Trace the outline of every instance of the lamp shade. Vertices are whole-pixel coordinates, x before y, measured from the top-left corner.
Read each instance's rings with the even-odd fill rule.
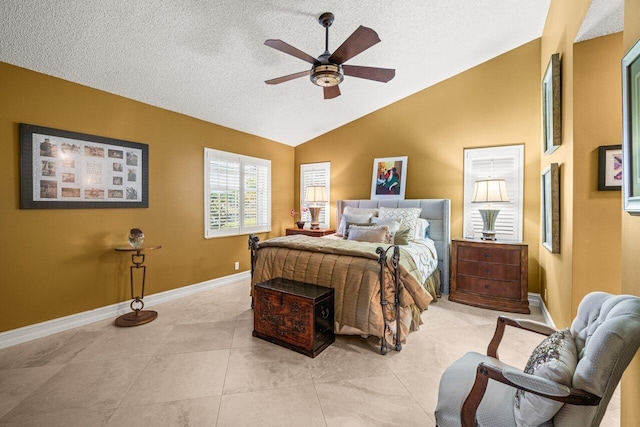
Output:
[[[307,186],[305,192],[305,197],[304,202],[326,202],[326,192],[324,186]]]
[[[479,180],[475,182],[474,194],[473,197],[472,202],[479,203],[502,202],[509,202],[508,192],[507,194],[506,184],[504,179],[487,179],[485,180]]]

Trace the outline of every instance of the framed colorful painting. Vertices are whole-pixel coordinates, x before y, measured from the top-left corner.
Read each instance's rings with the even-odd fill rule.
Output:
[[[406,177],[408,156],[402,156],[396,157],[378,158],[374,159],[371,192],[371,199],[405,199]]]

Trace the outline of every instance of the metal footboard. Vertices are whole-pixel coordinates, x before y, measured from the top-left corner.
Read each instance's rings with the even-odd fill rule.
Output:
[[[380,351],[382,355],[387,354],[392,348],[399,352],[402,348],[399,332],[400,330],[400,298],[399,300],[400,284],[399,267],[400,251],[398,245],[393,245],[386,248],[382,247],[375,248],[378,255],[377,261],[380,266],[379,276],[380,290],[380,301],[384,322]],[[248,245],[251,255],[251,275],[253,278],[259,244],[259,238],[254,234],[249,234]],[[385,268],[391,268],[392,270],[394,293],[394,297],[393,301],[387,301],[385,295]],[[388,304],[391,304],[395,314],[395,332],[392,331],[390,322],[385,315]],[[392,342],[387,341],[387,332],[392,336]],[[394,250],[389,258],[388,253],[392,249]],[[251,306],[253,307],[253,298]]]

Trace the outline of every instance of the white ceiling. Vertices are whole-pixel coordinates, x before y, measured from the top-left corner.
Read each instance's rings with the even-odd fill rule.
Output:
[[[385,0],[334,1],[234,0],[3,0],[0,4],[0,61],[16,65],[293,146],[305,142],[541,36],[551,0]],[[329,50],[334,51],[360,24],[374,29],[382,41],[346,63],[396,69],[396,77],[387,84],[346,76],[340,87],[342,96],[324,101],[321,89],[304,77],[277,85],[265,85],[265,80],[309,69],[308,63],[265,46],[264,41],[269,38],[280,39],[315,57],[324,52],[324,29],[316,20],[326,10],[335,13],[335,21],[330,30]]]

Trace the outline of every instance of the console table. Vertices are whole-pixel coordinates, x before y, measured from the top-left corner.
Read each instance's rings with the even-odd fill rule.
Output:
[[[156,246],[152,246],[135,248],[131,247],[116,247],[114,251],[131,253],[131,260],[133,265],[130,266],[130,289],[132,301],[130,305],[132,312],[119,316],[115,321],[115,326],[125,327],[136,326],[148,323],[157,318],[158,312],[150,310],[143,310],[144,306],[143,302],[145,285],[146,271],[146,266],[144,265],[145,257],[145,251],[160,249],[160,245]],[[142,276],[140,296],[135,296],[134,287],[134,271],[142,268]]]

